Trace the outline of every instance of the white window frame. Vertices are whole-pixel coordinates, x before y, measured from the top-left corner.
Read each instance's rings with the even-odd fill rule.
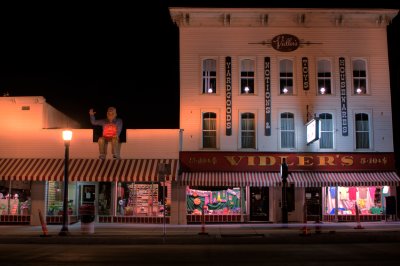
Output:
[[[281,150],[296,150],[297,146],[297,136],[298,134],[296,132],[297,127],[296,126],[296,114],[298,113],[293,110],[280,110],[278,114],[279,127],[278,130],[278,138],[279,136],[278,149]],[[282,121],[281,117],[283,113],[288,113],[293,114],[293,130],[292,130],[294,134],[294,147],[282,147]],[[290,130],[286,130],[284,131],[288,131]]]
[[[239,114],[239,136],[239,145],[240,149],[245,150],[253,150],[257,149],[257,114],[255,111],[251,110],[248,110],[244,111],[240,111]],[[243,147],[242,136],[242,115],[247,113],[251,113],[250,114],[254,115],[254,147],[249,147],[251,148],[245,147]]]
[[[201,76],[201,93],[207,95],[213,95],[217,94],[218,88],[218,71],[219,65],[218,58],[208,57],[204,57],[206,58],[201,58],[201,68],[200,72]],[[208,75],[204,75],[205,69],[204,70],[205,64],[205,62],[208,60],[214,60],[215,62],[215,76]],[[207,90],[208,88],[209,87],[204,84],[207,79],[209,83],[213,79],[215,79],[215,88],[211,88],[213,89],[211,93]],[[209,72],[213,71],[211,70],[212,71],[207,71]]]
[[[279,80],[278,91],[279,95],[283,96],[294,95],[295,95],[295,75],[294,71],[295,67],[295,60],[292,58],[279,58],[278,61],[278,82]],[[292,76],[290,77],[285,78],[281,76],[281,73],[289,73],[291,72],[281,72],[281,62],[283,62],[284,61],[288,61],[292,63],[291,66],[291,71]],[[286,80],[286,85],[287,83],[287,81],[291,81],[292,85],[291,87],[289,86],[285,86],[288,90],[287,94],[283,92],[284,88],[282,88],[281,83],[282,80]],[[286,71],[288,70],[285,65],[285,67]]]
[[[352,95],[358,96],[363,95],[368,95],[370,94],[369,89],[369,84],[368,80],[369,75],[368,66],[368,60],[365,58],[352,58],[351,61],[351,70],[352,84],[351,82],[352,90]],[[365,67],[365,76],[363,77],[362,78],[360,70],[358,70],[358,77],[354,74],[356,70],[354,68],[354,63],[357,61],[361,61],[364,63]],[[360,85],[360,84],[364,82],[365,83],[365,87]],[[359,94],[357,91],[359,88],[361,91]]]
[[[330,111],[323,111],[318,114],[319,122],[319,149],[322,150],[334,150],[335,148],[335,117],[334,112]],[[332,116],[332,130],[330,131],[323,131],[322,126],[322,120],[320,116],[322,114],[328,114]],[[322,132],[330,132],[332,135],[332,148],[321,148]]]
[[[318,96],[325,96],[334,95],[333,73],[332,68],[333,70],[333,60],[329,58],[317,58],[316,63],[316,92]],[[328,77],[319,77],[320,64],[319,63],[321,62],[328,62],[329,64],[330,71],[328,72],[330,73]],[[320,80],[326,85],[327,84],[326,81],[328,81],[330,85],[330,93],[322,93],[319,86]],[[327,72],[322,72],[325,73]]]
[[[359,151],[368,151],[373,150],[373,127],[372,114],[372,110],[364,109],[360,110],[354,110],[352,116],[353,116],[352,121],[353,119],[353,125],[354,139],[353,137],[354,143],[354,150]],[[368,124],[369,130],[368,134],[369,138],[369,148],[357,148],[357,130],[356,119],[356,115],[362,113],[369,115],[368,116]]]
[[[242,95],[255,95],[256,93],[256,67],[257,63],[255,59],[253,58],[249,58],[245,57],[247,58],[239,58],[239,94]],[[247,60],[253,63],[252,64],[249,68],[250,69],[243,69],[243,61]],[[249,92],[247,93],[244,91],[242,91],[242,82],[247,84],[250,88]],[[251,76],[242,76],[242,72],[253,73],[253,75]],[[247,82],[250,81],[250,84]],[[253,87],[250,86],[252,85]]]
[[[218,113],[214,111],[202,111],[201,114],[201,148],[204,149],[209,149],[213,150],[218,148]],[[204,129],[204,115],[209,113],[214,114],[215,114],[215,130],[208,129]],[[207,132],[215,132],[215,147],[204,147],[204,137],[205,139],[204,133]]]

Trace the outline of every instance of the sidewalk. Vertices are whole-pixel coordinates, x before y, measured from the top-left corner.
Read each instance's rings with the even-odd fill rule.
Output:
[[[43,235],[42,226],[10,226],[4,225],[0,226],[0,244],[25,244],[30,243],[43,244],[166,244],[249,244],[274,243],[278,244],[297,243],[330,243],[341,242],[345,243],[380,242],[400,242],[400,221],[383,222],[347,223],[318,223],[310,222],[306,224],[299,223],[279,224],[252,223],[242,224],[206,224],[203,228],[201,224],[191,225],[135,224],[95,223],[95,232],[92,234],[82,233],[80,223],[73,224],[68,226],[70,236],[59,236],[58,234],[61,229],[62,225],[47,225],[48,233]],[[361,224],[362,229],[355,229]]]

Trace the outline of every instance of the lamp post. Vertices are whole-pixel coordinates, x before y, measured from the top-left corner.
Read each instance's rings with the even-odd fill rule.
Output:
[[[63,138],[65,147],[64,169],[64,186],[63,207],[63,222],[61,230],[59,233],[60,236],[65,236],[69,235],[68,224],[68,190],[69,164],[69,150],[70,142],[72,138],[72,131],[68,130],[64,130],[62,133]]]
[[[288,172],[288,166],[286,162],[286,158],[283,158],[280,171],[282,180],[282,222],[283,224],[287,224],[288,222],[288,215],[287,196],[287,178],[289,173]]]

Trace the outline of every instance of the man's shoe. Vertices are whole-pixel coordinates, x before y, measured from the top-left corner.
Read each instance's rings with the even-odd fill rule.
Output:
[[[105,155],[100,155],[99,158],[100,160],[104,160],[105,159]]]
[[[114,155],[113,154],[113,159],[120,159],[120,156]]]

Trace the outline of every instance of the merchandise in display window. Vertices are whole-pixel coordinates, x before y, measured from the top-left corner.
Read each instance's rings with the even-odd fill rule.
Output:
[[[360,214],[365,215],[369,215],[384,214],[385,202],[385,197],[390,196],[388,186],[370,186],[368,187],[326,187],[325,193],[326,195],[326,213],[331,215],[335,214],[336,204],[336,199],[338,199],[337,207],[339,215],[356,215],[356,204]]]
[[[168,216],[170,211],[170,199],[167,192],[170,188],[170,183],[166,182],[165,197],[163,195],[163,186],[159,183],[123,183],[119,182],[117,189],[117,215],[122,216],[145,216],[162,217],[164,210],[164,204],[163,200],[165,199],[166,203],[166,211],[165,215]]]
[[[187,206],[187,213],[193,215],[201,215],[203,209],[205,212],[205,214],[214,215],[241,214],[241,205],[240,201],[241,197],[240,188],[225,188],[223,189],[219,188],[211,189],[213,188],[205,189],[195,189],[187,188],[186,192]]]
[[[98,206],[98,214],[101,215],[111,215],[111,182],[99,182],[99,187]]]
[[[47,216],[55,216],[62,215],[63,211],[63,186],[64,186],[63,182],[52,181],[48,181],[47,190]],[[74,184],[69,184],[68,191],[69,196],[68,199],[68,214],[71,215],[75,213],[75,209],[74,200],[76,193],[76,188]]]
[[[30,215],[31,211],[31,199],[30,195],[31,181],[0,181],[0,215]]]

